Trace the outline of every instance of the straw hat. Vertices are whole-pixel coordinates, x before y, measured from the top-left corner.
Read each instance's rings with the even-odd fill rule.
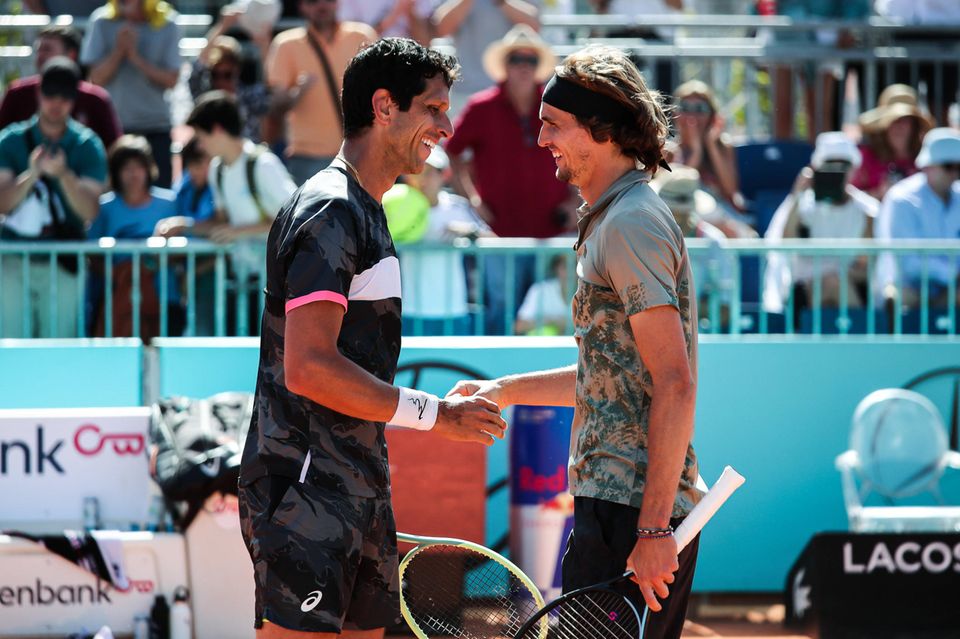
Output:
[[[921,134],[932,128],[934,124],[930,117],[922,112],[918,105],[917,93],[912,87],[902,84],[894,84],[885,88],[878,98],[878,106],[861,114],[859,121],[862,130],[866,133],[875,133],[884,131],[895,121],[903,117],[913,117],[918,121],[919,130]]]
[[[536,80],[541,83],[545,82],[553,75],[557,61],[556,57],[549,45],[540,36],[537,32],[527,25],[523,24],[518,24],[505,34],[501,40],[494,42],[488,46],[483,55],[483,67],[490,78],[499,83],[506,79],[506,58],[512,52],[518,50],[534,50],[538,53],[539,61],[536,71]]]
[[[663,201],[673,210],[677,209],[690,210],[700,215],[708,215],[717,209],[717,199],[701,188],[701,184],[699,171],[691,167],[683,166],[673,166],[671,172],[659,172],[650,185]]]

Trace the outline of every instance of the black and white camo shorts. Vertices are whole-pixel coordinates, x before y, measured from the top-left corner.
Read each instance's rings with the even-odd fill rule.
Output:
[[[256,601],[254,626],[259,629],[266,620],[287,629],[310,632],[339,633],[344,629],[369,629],[392,626],[400,622],[398,563],[395,523],[390,499],[356,496],[300,483],[294,479],[278,476],[265,476],[239,488],[239,510],[242,534],[254,565]]]

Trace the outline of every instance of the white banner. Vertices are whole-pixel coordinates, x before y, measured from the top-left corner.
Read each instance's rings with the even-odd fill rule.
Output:
[[[83,527],[85,509],[96,509],[102,527],[126,530],[145,524],[151,495],[147,455],[148,408],[0,410],[0,515],[0,528],[17,529],[29,532],[42,532]]]
[[[148,615],[156,595],[164,595],[170,604],[175,587],[189,585],[185,567],[185,551],[183,537],[178,534],[155,534],[140,532],[118,534],[123,550],[124,571],[129,578],[129,587],[121,592],[96,576],[34,543],[0,535],[0,637],[37,636],[62,637],[71,633],[93,633],[106,624],[117,635],[131,635],[136,615]]]

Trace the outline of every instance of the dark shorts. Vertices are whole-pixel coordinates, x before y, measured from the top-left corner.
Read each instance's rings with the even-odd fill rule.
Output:
[[[562,560],[562,591],[567,592],[619,577],[625,572],[627,559],[636,542],[636,532],[639,509],[607,501],[584,497],[574,497],[574,528],[568,540],[566,550]],[[670,596],[662,601],[663,609],[657,613],[650,612],[644,639],[665,638],[677,638],[681,636],[698,553],[699,540],[698,536],[679,554],[679,566],[674,583],[669,585]],[[624,585],[623,591],[635,604],[642,615],[646,606],[637,586],[631,582]],[[683,519],[673,519],[670,524],[675,528]]]
[[[285,477],[267,475],[239,489],[239,510],[242,534],[254,565],[256,601],[254,627],[261,628],[265,620],[288,629],[312,632],[339,633],[343,629],[370,629],[390,626],[400,622],[398,567],[395,523],[389,499],[358,497],[303,484]]]

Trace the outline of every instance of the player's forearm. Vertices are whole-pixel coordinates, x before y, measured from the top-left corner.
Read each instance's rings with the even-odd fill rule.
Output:
[[[655,528],[667,526],[671,517],[688,447],[692,438],[696,395],[696,383],[691,379],[677,378],[655,382],[648,429],[648,461],[642,506],[638,522],[638,527]]]
[[[397,388],[377,378],[338,352],[324,354],[313,353],[298,357],[288,352],[284,370],[286,388],[292,392],[305,397],[334,411],[357,418],[377,422],[386,422],[396,413],[398,398]]]
[[[576,397],[576,364],[567,367],[506,376],[496,380],[502,389],[501,396],[504,400],[501,408],[509,405],[522,404],[549,406],[574,406]]]

